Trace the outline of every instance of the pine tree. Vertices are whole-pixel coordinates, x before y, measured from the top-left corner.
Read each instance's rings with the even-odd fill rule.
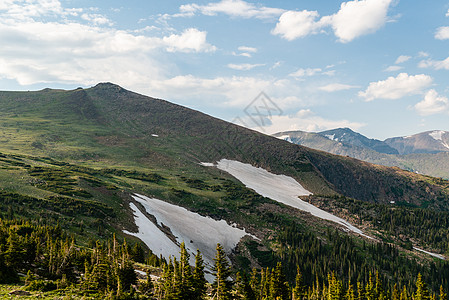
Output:
[[[440,285],[440,287],[439,300],[447,300],[447,295],[444,290],[442,285]]]
[[[190,255],[185,247],[185,243],[182,241],[180,248],[180,261],[179,265],[180,281],[181,279],[180,286],[180,290],[181,294],[180,299],[186,299],[191,300],[194,296],[194,287],[192,270],[189,264],[189,259]]]
[[[339,300],[343,299],[343,294],[342,285],[341,281],[337,279],[334,272],[330,273],[332,274],[328,274],[328,285],[329,283],[328,290],[328,300]]]
[[[369,274],[369,280],[367,284],[366,283],[365,292],[365,296],[367,300],[376,300],[375,285],[373,279],[371,271]]]
[[[395,284],[393,288],[392,293],[391,299],[394,300],[400,300],[400,293],[398,289],[397,284]]]
[[[407,300],[409,299],[408,294],[406,288],[406,286],[404,286],[402,291],[400,295],[400,300]]]
[[[216,249],[216,255],[214,261],[215,263],[213,268],[215,279],[213,285],[213,289],[214,299],[219,300],[226,300],[231,299],[231,292],[232,282],[230,281],[231,269],[224,250],[222,246],[218,242]]]
[[[293,299],[296,300],[301,300],[304,296],[305,298],[305,289],[302,274],[300,270],[299,266],[297,266],[297,272],[295,280],[295,287],[293,291]]]
[[[381,300],[385,300],[385,294],[383,288],[382,283],[380,279],[379,273],[380,272],[376,271],[376,280],[375,291],[375,295],[376,299]]]
[[[256,300],[255,294],[254,293],[250,285],[247,277],[245,273],[243,273],[237,272],[236,276],[235,285],[235,294],[234,299],[239,300]]]
[[[355,300],[355,296],[353,286],[351,283],[351,282],[349,279],[348,287],[345,297],[346,300]]]
[[[259,284],[258,277],[258,272],[256,268],[253,268],[251,273],[250,284],[252,290],[256,292],[258,289],[260,282]]]
[[[193,273],[193,291],[194,289],[193,298],[191,298],[195,300],[198,299],[202,299],[205,297],[207,289],[207,282],[204,275],[204,262],[200,251],[198,249],[195,258],[195,267]]]
[[[426,282],[423,282],[421,274],[419,272],[418,277],[416,283],[416,291],[414,295],[414,300],[428,300],[430,299],[429,292],[425,283]]]
[[[357,283],[357,300],[363,300],[365,299],[364,294],[364,289],[362,284],[359,280]]]
[[[287,281],[282,269],[282,265],[279,261],[274,269],[271,274],[270,287],[270,294],[271,298],[276,299],[288,299],[289,297],[289,289]]]

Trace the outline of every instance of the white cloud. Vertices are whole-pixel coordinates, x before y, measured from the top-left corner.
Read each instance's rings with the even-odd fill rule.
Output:
[[[297,78],[308,77],[313,76],[320,73],[323,70],[320,68],[309,68],[305,69],[301,68],[296,71],[288,75]]]
[[[305,10],[301,11],[288,11],[282,14],[278,22],[275,27],[271,32],[274,35],[279,35],[283,38],[287,40],[291,41],[295,39],[304,37],[308,35],[318,33],[320,29],[326,25],[326,22],[316,21],[319,16],[318,11],[310,11]]]
[[[60,2],[57,0],[2,0],[0,3],[0,11],[4,15],[14,18],[14,19],[27,20],[34,17],[39,17],[49,15],[57,15],[68,14],[71,12],[63,9]]]
[[[234,52],[231,53],[235,56],[241,56],[248,57],[248,58],[252,57],[252,54],[257,52],[258,50],[257,48],[245,46],[241,46],[237,48],[239,49],[238,50],[242,52],[238,53]]]
[[[422,51],[421,50],[418,54],[419,57],[427,57],[430,55],[426,52]]]
[[[319,14],[317,11],[287,11],[282,14],[272,33],[290,41],[295,39],[322,32],[324,28],[330,26],[333,30],[336,37],[343,43],[347,43],[360,36],[375,32],[383,26],[388,20],[387,14],[390,6],[393,0],[355,0],[342,3],[338,12],[332,15],[324,16],[318,20]]]
[[[408,95],[411,95],[421,93],[423,89],[431,85],[432,83],[432,79],[430,76],[422,74],[416,75],[409,75],[406,73],[401,73],[396,77],[389,77],[385,80],[375,82],[371,82],[368,87],[364,92],[360,91],[357,95],[366,99],[366,101],[371,101],[375,99],[398,99]]]
[[[250,70],[256,67],[264,66],[266,64],[228,64],[227,66],[232,69],[237,70],[244,70],[242,71]]]
[[[439,27],[436,32],[434,37],[437,39],[442,40],[444,40],[449,39],[449,27],[447,26],[443,26],[445,27]]]
[[[7,0],[0,3],[0,39],[2,43],[0,50],[0,77],[15,80],[22,85],[57,82],[59,83],[87,85],[94,84],[100,81],[111,81],[128,87],[135,86],[137,82],[145,82],[168,73],[167,68],[160,60],[161,54],[159,50],[186,52],[208,52],[216,49],[206,41],[206,32],[193,28],[188,29],[181,33],[163,37],[150,36],[130,31],[118,30],[108,26],[104,27],[100,25],[109,25],[100,15],[84,14],[82,9],[73,10],[61,7],[60,2],[55,0]],[[51,15],[53,21],[48,22],[41,21],[41,17]],[[88,25],[82,20],[92,18]],[[23,8],[23,15],[17,13]]]
[[[403,67],[401,66],[394,65],[392,66],[387,67],[384,71],[389,72],[393,72],[403,69]]]
[[[281,66],[283,63],[282,61],[278,61],[274,63],[270,69],[271,70],[275,69]]]
[[[113,25],[113,23],[106,17],[102,15],[98,14],[91,14],[85,13],[81,15],[81,17],[82,19],[92,23],[95,25]]]
[[[339,11],[335,15],[331,16],[332,20],[332,26],[335,34],[339,39],[343,43],[349,42],[360,36],[374,32],[381,28],[388,20],[387,13],[392,1],[393,0],[355,0],[342,3]]]
[[[260,6],[240,0],[223,0],[216,3],[209,3],[206,5],[191,4],[181,5],[180,10],[181,14],[185,14],[187,16],[191,16],[198,12],[210,16],[214,16],[220,13],[226,14],[233,17],[251,18],[266,19],[270,19],[275,18],[282,14],[285,10],[277,8],[272,8],[268,7]]]
[[[395,64],[400,64],[405,62],[411,59],[411,56],[403,55],[401,55],[396,59]]]
[[[255,53],[259,50],[257,48],[253,47],[244,46],[240,46],[239,48],[238,46],[238,50],[244,52],[248,52]]]
[[[334,83],[333,84],[329,84],[324,86],[319,87],[319,90],[322,90],[328,92],[332,92],[346,90],[357,88],[359,88],[359,86],[347,85],[348,84]]]
[[[435,90],[431,89],[426,93],[424,98],[421,102],[417,103],[414,107],[419,114],[424,116],[429,115],[445,112],[449,112],[449,102],[448,98],[443,96],[439,96]]]
[[[197,30],[199,29],[194,28],[187,29],[180,35],[173,34],[167,37],[163,37],[163,41],[166,46],[168,51],[171,52],[214,52],[216,49],[216,47],[207,43],[206,37],[208,32]]]
[[[249,53],[245,52],[240,53],[232,52],[232,55],[237,56],[241,56],[250,58],[253,56]]]
[[[449,17],[449,10],[448,10],[445,15],[447,17]]]
[[[309,109],[300,109],[297,113],[290,115],[273,116],[269,119],[270,125],[263,127],[261,131],[269,134],[273,134],[281,131],[298,130],[313,132],[322,131],[335,128],[348,127],[357,130],[366,125],[363,123],[353,122],[346,120],[334,120],[326,119],[317,115]],[[257,130],[261,128],[253,127]]]
[[[440,61],[438,60],[433,60],[429,59],[425,60],[419,62],[418,67],[423,68],[433,68],[437,70],[443,69],[448,70],[449,70],[449,57],[445,59]]]

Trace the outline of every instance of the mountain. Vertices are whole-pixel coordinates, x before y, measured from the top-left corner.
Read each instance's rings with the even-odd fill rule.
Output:
[[[390,147],[388,143],[378,140],[374,139],[370,139],[360,134],[355,132],[348,128],[339,128],[335,129],[319,132],[319,134],[331,140],[359,147],[371,149],[375,151],[380,153],[391,154],[398,154],[398,151],[394,148]]]
[[[373,148],[369,148],[360,143],[356,145],[346,142],[332,140],[327,137],[323,137],[320,133],[311,133],[300,131],[290,131],[274,134],[273,136],[301,145],[315,149],[343,156],[347,156],[371,163],[393,167],[398,167],[405,170],[422,174],[449,179],[449,152],[427,153],[417,153],[402,155],[382,153],[374,150]]]
[[[226,240],[225,248],[235,267],[243,269],[273,267],[281,261],[291,281],[299,265],[308,283],[326,279],[328,272],[335,270],[354,282],[378,269],[386,281],[394,275],[403,282],[410,282],[419,271],[432,280],[434,290],[449,276],[448,263],[417,251],[413,247],[444,255],[448,249],[449,237],[446,233],[449,222],[449,182],[444,180],[315,150],[256,132],[163,100],[140,95],[110,83],[102,83],[90,88],[65,91],[48,89],[34,92],[0,92],[0,213],[0,218],[15,219],[46,225],[57,224],[84,247],[116,236],[134,245],[143,241],[147,249],[167,256],[174,254],[183,240],[189,251],[196,247],[204,249],[206,261],[211,261],[211,239],[220,236],[212,231],[223,227],[233,239]],[[338,147],[343,144],[312,133],[308,138],[318,138],[321,143]],[[160,236],[171,252],[164,252],[153,240]],[[198,234],[194,228],[203,226],[208,235]],[[222,224],[215,227],[206,224],[216,224],[211,219]],[[242,237],[235,246],[235,236]]]
[[[426,153],[430,153],[449,152],[449,132],[445,131],[440,131],[436,130],[434,131],[429,131],[405,137],[399,137],[389,138],[385,140],[385,143],[397,150],[401,154]]]

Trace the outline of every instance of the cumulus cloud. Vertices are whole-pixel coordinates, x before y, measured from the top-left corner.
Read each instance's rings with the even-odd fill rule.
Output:
[[[393,72],[403,69],[403,67],[401,66],[394,65],[392,66],[387,67],[384,71],[389,72]]]
[[[206,36],[207,36],[207,32],[199,30],[195,28],[188,28],[181,35],[174,34],[162,38],[163,43],[167,46],[167,50],[170,52],[212,52],[216,50],[216,47],[207,43]]]
[[[250,70],[256,67],[264,66],[266,64],[228,64],[227,66],[232,69],[236,70],[240,70],[245,71]]]
[[[388,20],[387,13],[392,1],[393,0],[355,0],[342,3],[339,11],[331,17],[331,23],[335,34],[339,39],[343,43],[349,42],[360,36],[374,32],[381,28]]]
[[[411,59],[411,56],[403,55],[401,55],[396,59],[395,64],[400,64],[406,62]]]
[[[448,97],[440,96],[433,88],[426,93],[424,98],[421,102],[417,103],[414,107],[419,114],[425,116],[445,112],[449,112],[449,102]]]
[[[85,13],[81,15],[81,18],[95,25],[113,25],[113,22],[112,22],[106,17],[100,14],[93,14]]]
[[[222,13],[234,17],[250,18],[265,19],[271,19],[277,17],[282,14],[285,10],[277,8],[272,8],[268,7],[260,6],[240,0],[223,0],[216,3],[209,3],[205,5],[201,5],[193,3],[180,6],[180,12],[187,16],[191,16],[198,12],[204,15],[213,16]]]
[[[134,86],[136,82],[147,81],[151,78],[157,78],[166,72],[166,68],[159,60],[155,50],[160,49],[173,52],[205,52],[214,51],[215,47],[206,42],[206,32],[193,28],[187,29],[183,32],[165,37],[148,36],[141,33],[121,30],[110,27],[107,21],[101,19],[101,15],[94,16],[97,20],[89,18],[93,15],[85,15],[82,9],[75,10],[63,8],[58,0],[6,0],[0,3],[0,38],[2,42],[0,49],[0,77],[16,80],[19,84],[24,85],[53,82],[88,85],[103,81],[112,81],[125,86]],[[43,22],[41,16],[51,15],[52,22]]]
[[[322,32],[329,26],[333,29],[335,35],[341,43],[345,43],[349,42],[363,35],[375,32],[383,26],[388,21],[387,12],[393,0],[355,0],[342,3],[339,11],[335,14],[319,18],[319,13],[316,11],[287,11],[282,14],[276,26],[272,31],[272,34],[279,35],[283,38],[290,41],[295,39]]]
[[[430,59],[424,60],[419,62],[418,66],[421,68],[433,68],[437,70],[443,69],[448,70],[449,70],[449,57],[443,60],[434,60]]]
[[[371,101],[375,99],[398,99],[408,95],[418,94],[422,92],[422,90],[432,84],[432,79],[430,76],[422,74],[416,75],[409,75],[406,73],[401,73],[396,77],[389,77],[385,80],[375,82],[371,82],[368,87],[365,91],[361,91],[357,94],[367,100],[365,101]]]
[[[279,35],[283,38],[287,40],[291,41],[295,39],[305,37],[305,36],[318,33],[320,29],[324,27],[327,23],[326,19],[316,20],[319,16],[318,11],[310,11],[305,10],[301,11],[288,11],[282,14],[276,26],[271,33],[274,35]]]
[[[332,83],[334,84],[330,84],[323,86],[319,87],[319,91],[320,90],[328,92],[334,92],[339,91],[352,89],[357,88],[359,88],[359,86],[350,85],[338,83]]]
[[[444,40],[449,39],[449,27],[447,26],[443,26],[445,27],[439,27],[436,32],[434,37],[437,39],[442,40]]]

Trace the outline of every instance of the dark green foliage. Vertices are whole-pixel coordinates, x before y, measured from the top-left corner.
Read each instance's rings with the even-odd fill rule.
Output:
[[[43,167],[32,167],[27,169],[29,175],[38,178],[34,184],[36,187],[54,192],[58,194],[71,196],[75,197],[90,198],[93,196],[90,193],[84,190],[77,187],[78,184],[77,179],[72,177],[74,175],[72,172],[63,170],[62,169]]]
[[[35,281],[31,281],[27,286],[26,289],[30,291],[39,291],[44,292],[51,291],[57,289],[57,285],[55,282],[46,280],[33,280]]]
[[[159,183],[164,179],[161,175],[154,173],[148,173],[140,172],[133,170],[134,171],[121,170],[113,168],[109,169],[102,169],[102,170],[98,172],[103,175],[115,175],[117,176],[130,178],[148,182]]]
[[[434,249],[438,249],[441,254],[448,250],[449,240],[448,230],[449,226],[449,211],[440,211],[427,208],[416,208],[402,205],[390,204],[389,205],[368,203],[366,202],[344,197],[328,197],[327,200],[322,201],[325,209],[345,209],[350,214],[365,222],[369,222],[375,229],[381,230],[387,234],[396,237],[401,236],[408,237],[398,241],[402,247],[411,250],[413,245],[407,238],[420,241],[421,244]],[[319,196],[311,196],[312,201],[319,201]]]
[[[215,279],[213,285],[213,290],[214,298],[218,300],[226,300],[231,299],[231,290],[232,282],[230,281],[231,271],[229,263],[225,252],[221,245],[217,243],[216,254],[214,261],[214,268],[213,268]]]
[[[39,199],[32,197],[4,191],[0,191],[0,205],[28,205],[35,209],[37,208],[41,208],[50,210],[73,216],[77,214],[81,214],[94,217],[112,217],[115,215],[112,208],[100,202],[88,200],[81,200],[67,197],[57,196],[51,196],[45,199]]]

